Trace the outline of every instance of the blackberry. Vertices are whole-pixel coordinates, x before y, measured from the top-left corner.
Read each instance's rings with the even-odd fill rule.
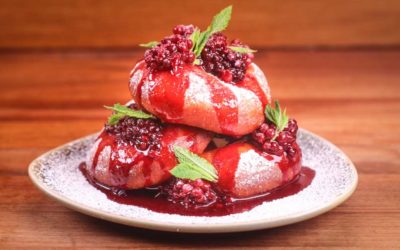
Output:
[[[262,146],[263,151],[267,153],[272,154],[279,156],[283,156],[282,155],[284,151],[283,147],[277,142],[275,141],[266,141]]]
[[[173,28],[173,32],[174,34],[186,36],[192,34],[194,31],[194,26],[192,25],[177,25],[177,26]]]
[[[298,128],[297,121],[294,119],[289,119],[287,127],[283,130],[285,131],[289,131],[292,135],[296,135],[298,130]]]
[[[174,35],[163,38],[161,42],[154,47],[145,51],[144,59],[148,67],[153,70],[163,71],[170,70],[176,71],[181,66],[186,63],[190,64],[194,62],[195,58],[194,54],[191,50],[193,43],[189,36],[194,30],[193,26],[178,25],[173,29]]]
[[[253,57],[252,54],[245,54],[233,51],[228,46],[227,38],[221,33],[216,33],[211,36],[203,50],[201,54],[202,64],[203,69],[208,72],[218,77],[226,82],[235,83],[242,81],[245,75],[247,67],[251,62]],[[230,45],[234,46],[247,47],[241,43],[237,40],[233,40]]]
[[[248,46],[240,41],[241,40],[235,39],[231,41],[231,46],[240,47],[249,48],[249,46]],[[244,57],[246,65],[247,66],[251,63],[254,58],[254,54],[250,53],[246,53],[248,54],[241,54],[247,56],[245,57]]]
[[[296,120],[292,119],[289,119],[288,124],[280,133],[276,135],[276,126],[268,121],[264,123],[256,130],[251,135],[252,139],[264,152],[275,155],[282,156],[283,152],[287,154],[289,158],[293,158],[295,156],[296,152],[292,145],[296,142],[298,128]]]
[[[119,140],[123,142],[128,143],[133,146],[139,151],[148,152],[149,155],[154,156],[159,154],[161,147],[161,142],[162,132],[163,126],[157,120],[151,119],[143,119],[128,117],[124,117],[115,125],[106,124],[104,129],[106,133],[113,135]]]
[[[217,194],[212,187],[210,183],[201,179],[197,179],[193,181],[184,179],[174,179],[162,188],[161,193],[166,196],[168,200],[174,203],[178,203],[188,208],[192,208],[198,206],[204,206],[209,205],[216,202],[217,198]]]

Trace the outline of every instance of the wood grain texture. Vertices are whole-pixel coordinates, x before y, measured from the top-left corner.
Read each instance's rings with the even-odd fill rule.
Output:
[[[323,1],[317,0],[300,1],[294,0],[280,1],[276,0],[268,1],[259,0],[239,1],[214,0],[192,1],[174,0],[170,1],[124,0],[61,0],[57,1],[47,0],[34,1],[22,0],[0,0],[0,48],[6,49],[80,48],[131,48],[140,43],[162,38],[178,23],[192,23],[204,29],[209,23],[213,15],[232,2],[234,6],[233,18],[227,33],[230,37],[242,39],[253,47],[300,47],[325,46],[329,47],[386,46],[400,46],[400,34],[398,30],[400,23],[400,2],[396,0],[366,0],[362,1],[328,0]]]
[[[34,187],[26,173],[29,162],[42,153],[54,147],[100,129],[108,113],[100,106],[129,100],[127,85],[129,71],[142,51],[122,52],[90,52],[14,53],[0,54],[0,184],[0,249],[69,249],[74,248],[85,249],[189,249],[193,248],[226,249],[340,249],[400,249],[400,67],[400,50],[383,51],[324,51],[259,51],[255,60],[266,72],[272,87],[273,96],[287,106],[288,112],[298,120],[300,125],[330,140],[346,152],[355,164],[359,172],[359,185],[353,196],[339,207],[321,216],[296,224],[274,229],[236,234],[204,235],[182,235],[137,229],[102,221],[73,211],[48,198]]]

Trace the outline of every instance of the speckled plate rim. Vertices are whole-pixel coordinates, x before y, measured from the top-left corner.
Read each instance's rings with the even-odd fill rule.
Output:
[[[272,228],[292,224],[312,218],[322,214],[334,208],[342,203],[350,197],[354,192],[358,183],[358,176],[355,166],[345,153],[336,146],[327,140],[305,129],[301,129],[301,132],[316,138],[334,149],[338,152],[342,154],[344,159],[354,175],[353,182],[343,192],[343,193],[328,203],[303,212],[298,213],[285,216],[278,216],[271,221],[270,219],[262,219],[251,220],[244,222],[237,222],[233,221],[225,223],[221,223],[213,225],[208,223],[198,223],[188,224],[159,222],[145,218],[129,218],[89,207],[70,199],[51,189],[35,174],[34,169],[44,159],[53,152],[61,150],[79,142],[94,136],[95,134],[89,135],[60,146],[45,153],[31,162],[28,168],[29,177],[37,188],[50,197],[61,203],[65,206],[69,208],[87,215],[113,222],[130,226],[154,230],[187,233],[221,233],[249,231]]]

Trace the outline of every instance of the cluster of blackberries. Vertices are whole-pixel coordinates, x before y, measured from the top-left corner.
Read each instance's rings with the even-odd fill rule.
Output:
[[[236,52],[229,48],[226,36],[221,33],[217,33],[212,35],[208,41],[201,54],[202,66],[204,70],[218,77],[224,81],[229,83],[233,82],[234,83],[242,81],[245,75],[247,67],[251,63],[253,56],[252,54],[247,54]],[[241,43],[237,40],[233,40],[229,46],[244,47],[248,47]]]
[[[268,121],[264,123],[256,130],[252,133],[252,137],[255,142],[261,147],[264,152],[275,155],[281,156],[285,151],[289,158],[294,157],[296,151],[292,145],[296,140],[298,127],[296,120],[292,119],[289,119],[288,123],[284,130],[277,134],[276,126]]]
[[[178,203],[188,208],[191,207],[201,206],[205,206],[214,203],[217,199],[217,194],[213,189],[210,183],[206,181],[201,179],[197,179],[193,181],[185,179],[173,179],[171,182],[164,186],[162,190],[162,194],[166,195],[167,199],[174,203]]]
[[[174,34],[163,39],[154,47],[150,49],[146,50],[144,57],[147,66],[153,70],[157,70],[161,71],[166,70],[177,70],[181,66],[186,63],[190,64],[194,62],[195,58],[195,54],[191,51],[193,43],[189,36],[194,31],[194,27],[191,25],[186,26],[184,25],[177,25],[173,30]]]
[[[125,117],[119,120],[117,124],[113,125],[105,124],[105,131],[110,134],[115,135],[117,139],[123,142],[128,143],[134,146],[137,150],[142,151],[146,151],[150,156],[154,156],[159,154],[161,148],[162,126],[158,120],[150,119],[142,119],[129,117]]]

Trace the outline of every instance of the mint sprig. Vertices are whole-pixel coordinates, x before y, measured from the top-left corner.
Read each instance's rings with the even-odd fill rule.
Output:
[[[138,45],[141,47],[148,48],[152,48],[156,46],[159,42],[156,41],[152,41],[147,43],[141,44]]]
[[[286,109],[282,111],[280,107],[279,101],[275,101],[275,108],[273,108],[269,103],[266,107],[264,112],[267,119],[274,124],[275,124],[276,128],[276,132],[274,138],[271,140],[274,140],[280,132],[284,130],[288,123],[289,118],[286,114]]]
[[[108,122],[109,125],[114,125],[118,123],[120,119],[127,116],[129,117],[145,119],[156,119],[153,115],[146,113],[140,110],[135,110],[129,108],[129,107],[116,103],[118,104],[113,104],[115,105],[111,107],[109,106],[103,106],[107,109],[112,110],[115,112],[109,117]]]
[[[228,48],[236,52],[244,54],[250,53],[254,53],[258,51],[249,48],[236,46],[228,46]]]
[[[200,37],[201,32],[200,29],[196,28],[192,34],[191,33],[190,39],[192,40],[193,44],[192,49],[194,50],[196,46],[198,43],[198,41]]]
[[[226,29],[231,19],[232,11],[232,4],[222,10],[217,14],[213,18],[211,23],[206,30],[202,32],[198,29],[193,32],[190,37],[193,43],[192,50],[196,58],[194,62],[195,65],[201,64],[201,60],[197,58],[200,58],[201,53],[210,37],[215,33],[220,32]],[[229,46],[232,50],[241,53],[253,53],[257,51],[246,48],[233,46]],[[156,41],[152,41],[144,44],[140,44],[141,47],[150,48],[154,47],[159,43]]]
[[[170,172],[173,176],[183,179],[188,179],[192,180],[201,179],[207,180],[215,183],[218,179],[217,172],[213,165],[205,159],[184,148],[178,146],[174,146],[174,153],[180,163],[174,167]]]
[[[206,44],[211,35],[217,32],[221,32],[221,31],[225,30],[228,25],[231,18],[232,11],[232,7],[231,5],[220,11],[217,15],[214,16],[212,21],[210,25],[206,30],[197,35],[196,36],[197,39],[193,40],[194,45],[193,47],[193,51],[196,57],[200,56],[200,55]]]

